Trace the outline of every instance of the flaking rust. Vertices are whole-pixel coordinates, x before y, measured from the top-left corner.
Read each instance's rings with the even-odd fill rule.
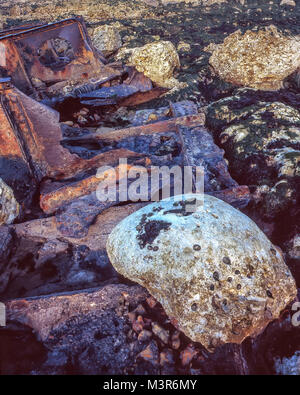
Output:
[[[31,95],[37,99],[42,99],[48,96],[65,95],[64,88],[84,84],[91,81],[100,84],[115,78],[122,73],[104,64],[105,58],[95,50],[88,35],[84,22],[78,17],[46,25],[30,26],[4,32],[0,36],[0,77],[11,77],[14,85],[27,95]]]

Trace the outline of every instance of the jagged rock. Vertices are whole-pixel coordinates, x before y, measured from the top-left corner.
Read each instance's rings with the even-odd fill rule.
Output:
[[[257,193],[261,202],[263,215],[267,217],[272,218],[278,214],[297,206],[297,201],[299,197],[300,163],[300,113],[296,108],[280,102],[266,102],[258,96],[255,101],[252,96],[256,93],[249,91],[248,102],[245,98],[248,92],[240,89],[235,96],[222,99],[208,106],[207,115],[207,123],[214,131],[219,144],[223,148],[230,163],[230,170],[233,177],[240,183],[259,186]]]
[[[169,41],[159,41],[147,44],[141,47],[130,50],[131,54],[128,60],[128,64],[136,67],[139,72],[143,72],[146,76],[159,85],[168,88],[172,88],[178,84],[178,82],[173,76],[174,68],[180,68],[180,63],[178,54],[173,44]]]
[[[300,67],[300,37],[283,36],[274,25],[269,27],[258,31],[252,31],[248,30],[244,34],[239,30],[226,37],[223,43],[218,45],[214,44],[208,46],[206,50],[212,53],[209,62],[219,76],[226,81],[241,86],[245,86],[265,90],[275,90],[280,89],[283,85],[283,80]]]
[[[146,287],[151,294],[162,304],[172,323],[194,341],[200,342],[206,347],[212,349],[223,343],[240,343],[248,336],[255,336],[271,321],[278,318],[283,308],[296,297],[297,293],[294,280],[283,260],[282,255],[250,219],[232,207],[216,198],[205,195],[203,207],[193,213],[186,211],[187,199],[194,199],[200,195],[184,195],[183,200],[175,201],[171,199],[148,205],[125,219],[117,225],[108,238],[107,251],[110,259],[116,270],[124,276]]]
[[[10,224],[18,217],[20,208],[18,203],[15,198],[14,194],[11,188],[0,178],[0,225],[6,224]]]
[[[102,52],[104,56],[108,56],[115,52],[122,46],[122,41],[118,29],[113,26],[109,25],[104,25],[96,28],[93,32],[92,41],[95,47]]]

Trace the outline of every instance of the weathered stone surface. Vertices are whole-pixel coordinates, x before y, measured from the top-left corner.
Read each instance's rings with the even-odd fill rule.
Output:
[[[18,320],[34,329],[41,339],[45,340],[49,337],[50,333],[66,323],[72,317],[83,314],[88,314],[94,312],[98,313],[103,310],[116,309],[120,307],[119,301],[123,293],[126,293],[128,297],[128,303],[134,304],[135,306],[147,296],[147,292],[138,286],[132,287],[114,284],[94,290],[87,290],[83,292],[61,294],[34,299],[13,300],[7,303],[7,315],[10,320]]]
[[[43,295],[55,292],[60,292],[97,286],[108,281],[115,281],[117,274],[110,263],[105,250],[107,239],[112,229],[124,218],[145,205],[144,202],[111,208],[106,210],[96,218],[95,223],[90,226],[88,233],[85,237],[76,239],[64,236],[59,230],[55,217],[44,218],[13,225],[0,227],[0,247],[3,251],[0,255],[0,263],[6,263],[0,267],[0,297],[11,298],[38,295]]]
[[[128,60],[128,64],[135,66],[138,71],[142,72],[153,81],[162,87],[173,88],[178,82],[173,76],[174,68],[180,68],[180,63],[178,54],[173,44],[169,41],[159,41],[147,44],[141,47],[130,50],[131,54]]]
[[[116,27],[109,25],[102,25],[97,28],[93,31],[92,40],[94,46],[103,53],[104,56],[108,56],[118,50],[122,45],[122,41],[118,30]]]
[[[256,200],[261,202],[261,211],[263,216],[271,218],[279,214],[296,207],[299,198],[300,162],[300,114],[298,110],[290,105],[279,102],[266,102],[263,97],[255,97],[255,92],[241,89],[233,96],[222,99],[208,106],[207,117],[208,124],[215,132],[215,136],[220,145],[225,151],[226,155],[230,162],[229,170],[238,182],[259,186],[255,196]]]
[[[188,199],[198,195],[185,195],[182,201],[176,202],[166,200],[149,205],[123,220],[110,234],[107,244],[107,251],[110,259],[116,270],[124,276],[146,287],[151,294],[160,302],[173,323],[194,341],[200,342],[207,348],[213,348],[227,342],[240,343],[248,336],[255,336],[271,321],[278,317],[283,308],[296,297],[297,293],[294,280],[280,253],[252,221],[243,214],[218,199],[205,195],[203,208],[194,213],[188,213],[185,209]]]
[[[20,208],[18,203],[15,198],[14,194],[11,188],[0,178],[0,225],[6,224],[10,224],[18,217]]]
[[[222,44],[218,45],[213,44],[205,49],[212,52],[209,62],[222,79],[236,85],[249,87],[266,90],[275,90],[280,89],[283,85],[283,80],[295,71],[300,65],[300,38],[285,36],[279,32],[274,25],[256,32],[248,30],[244,34],[239,30],[227,36]]]

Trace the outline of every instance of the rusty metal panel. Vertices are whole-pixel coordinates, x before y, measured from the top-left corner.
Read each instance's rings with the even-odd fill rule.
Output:
[[[64,93],[63,87],[87,83],[92,80],[100,83],[107,81],[120,75],[120,71],[112,69],[101,61],[101,57],[94,49],[90,40],[83,20],[74,18],[46,25],[30,28],[19,31],[8,32],[8,34],[0,36],[0,77],[11,77],[14,85],[28,95],[33,95],[37,98],[43,98],[43,95],[58,95]]]
[[[127,158],[140,156],[136,153],[125,149],[117,149],[98,155],[93,158],[86,160],[80,158],[76,155],[71,153],[60,144],[62,137],[62,133],[59,121],[59,113],[27,96],[14,87],[10,85],[7,80],[0,80],[0,157],[13,158],[17,158],[30,167],[33,176],[38,182],[44,177],[53,177],[59,179],[63,179],[71,177],[85,170],[99,167],[104,165],[116,163],[119,158]]]

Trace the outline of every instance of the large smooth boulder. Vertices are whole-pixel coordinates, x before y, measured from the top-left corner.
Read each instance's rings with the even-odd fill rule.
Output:
[[[144,286],[163,306],[172,323],[194,341],[200,342],[210,350],[224,343],[240,343],[248,336],[254,336],[263,330],[269,322],[279,317],[284,307],[296,297],[297,292],[294,280],[279,251],[272,244],[251,219],[221,200],[205,195],[203,206],[199,206],[195,213],[186,211],[187,199],[199,199],[199,195],[184,195],[181,200],[166,200],[148,205],[126,218],[116,226],[108,238],[107,247],[109,257],[116,270],[124,276]]]

